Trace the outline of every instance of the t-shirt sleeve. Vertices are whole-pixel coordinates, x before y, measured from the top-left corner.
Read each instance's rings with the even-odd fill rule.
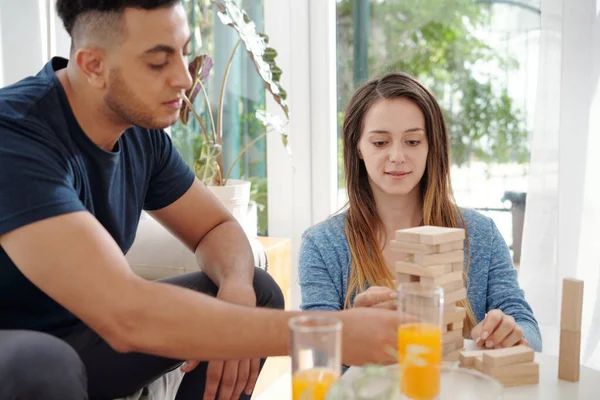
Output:
[[[0,118],[0,235],[37,221],[67,213],[86,210],[79,198],[74,186],[74,175],[64,154],[58,147],[57,142],[52,140],[52,135],[46,128],[31,121]]]
[[[181,197],[191,186],[195,178],[193,171],[187,165],[182,158],[173,144],[170,137],[163,131],[156,131],[153,140],[154,161],[148,189],[144,203],[144,209],[149,211],[163,208],[169,205]]]

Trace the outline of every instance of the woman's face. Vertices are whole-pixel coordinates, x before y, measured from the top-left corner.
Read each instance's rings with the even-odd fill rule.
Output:
[[[389,195],[407,195],[417,188],[425,172],[428,152],[428,146],[424,116],[419,107],[411,101],[403,98],[395,99],[382,99],[378,101],[369,109],[364,118],[362,131],[358,146],[360,156],[364,161],[372,190],[375,192],[379,191]]]

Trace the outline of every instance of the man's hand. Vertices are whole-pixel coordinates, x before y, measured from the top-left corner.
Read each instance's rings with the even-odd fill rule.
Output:
[[[368,363],[383,364],[392,364],[397,362],[397,344],[398,326],[403,323],[410,322],[408,318],[399,312],[382,309],[354,308],[337,313],[343,324],[342,331],[342,348],[343,362],[348,365],[363,365]]]
[[[396,310],[397,308],[397,295],[395,291],[387,287],[377,286],[372,286],[365,291],[357,295],[354,301],[354,307],[365,307],[382,308]]]
[[[238,400],[242,392],[250,396],[258,378],[260,363],[260,359],[248,359],[239,361],[234,360],[226,361],[209,361],[206,376],[206,386],[203,400],[212,400],[217,399],[216,394],[219,393],[218,400]],[[220,289],[216,298],[230,303],[252,307],[256,307],[256,296],[253,288],[246,285],[232,285],[224,284]],[[199,361],[188,361],[180,368],[184,372],[191,372],[199,363]]]
[[[497,348],[505,348],[523,344],[530,345],[528,340],[524,338],[524,332],[516,323],[513,317],[506,315],[501,310],[496,309],[488,312],[484,320],[472,329],[471,336],[476,345],[490,349]]]

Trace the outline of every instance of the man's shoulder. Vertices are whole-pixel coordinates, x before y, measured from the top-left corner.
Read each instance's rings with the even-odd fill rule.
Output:
[[[25,78],[13,84],[0,89],[0,118],[4,120],[20,121],[39,118],[39,111],[42,106],[50,113],[56,113],[58,106],[55,96],[51,96],[52,91],[56,90],[56,84],[53,80],[41,75],[37,75]],[[47,103],[54,103],[54,106]]]

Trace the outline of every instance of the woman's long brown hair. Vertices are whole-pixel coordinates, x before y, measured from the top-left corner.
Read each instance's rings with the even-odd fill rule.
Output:
[[[424,225],[466,228],[464,218],[453,197],[450,178],[450,141],[442,111],[433,95],[413,77],[403,73],[390,73],[381,77],[368,81],[357,90],[347,106],[343,125],[344,155],[344,163],[349,201],[345,229],[350,249],[352,262],[347,293],[344,307],[350,307],[353,296],[365,290],[366,286],[387,286],[394,289],[394,278],[386,265],[380,243],[386,243],[387,239],[382,222],[376,210],[376,206],[364,163],[359,156],[358,147],[363,128],[363,120],[369,109],[380,99],[406,98],[416,104],[424,114],[427,140],[429,147],[425,171],[420,184],[423,199],[422,212]],[[471,326],[476,323],[470,304],[466,299],[461,305],[466,308]],[[466,263],[465,276],[468,274],[469,262]],[[469,244],[467,236],[467,249]]]

